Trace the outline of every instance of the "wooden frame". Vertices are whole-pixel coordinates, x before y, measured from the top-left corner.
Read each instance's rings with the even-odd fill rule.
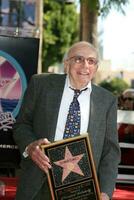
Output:
[[[88,134],[83,134],[80,136],[76,137],[67,139],[52,143],[48,145],[42,145],[42,151],[49,157],[52,167],[49,171],[48,174],[48,180],[52,198],[54,200],[66,199],[73,200],[77,199],[77,200],[81,199],[86,200],[90,199],[91,200],[100,200],[100,193],[98,181],[95,168],[90,142],[88,136]]]

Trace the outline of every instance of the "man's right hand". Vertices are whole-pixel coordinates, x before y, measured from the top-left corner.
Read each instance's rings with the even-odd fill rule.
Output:
[[[37,164],[40,169],[41,169],[46,173],[48,173],[48,169],[52,168],[51,167],[49,158],[43,153],[40,147],[42,145],[46,145],[50,143],[45,137],[44,139],[40,139],[34,142],[33,142],[27,146],[27,152],[29,157]]]

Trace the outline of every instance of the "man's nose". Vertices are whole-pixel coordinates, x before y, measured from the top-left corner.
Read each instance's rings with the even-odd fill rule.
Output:
[[[84,65],[85,67],[89,67],[89,65],[87,59],[84,59]]]

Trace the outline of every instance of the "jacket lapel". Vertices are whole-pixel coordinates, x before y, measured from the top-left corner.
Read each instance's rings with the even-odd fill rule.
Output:
[[[64,75],[60,77],[59,76],[58,82],[56,79],[56,83],[55,85],[55,80],[52,80],[54,81],[50,83],[52,84],[51,87],[52,89],[49,91],[48,96],[49,101],[47,106],[48,112],[47,111],[48,115],[47,117],[48,121],[48,129],[49,137],[50,141],[54,141],[55,133],[57,122],[59,110],[62,96],[64,88],[65,82],[65,80],[66,76]]]
[[[97,98],[99,97],[98,96],[100,97],[100,95],[98,95],[98,91],[97,87],[94,85],[92,85],[92,89],[90,103],[90,114],[89,118],[88,131],[90,139],[92,144],[95,145],[96,143],[97,137],[98,135],[96,134],[98,134],[96,130],[97,128],[98,123],[97,125],[97,123],[101,120],[101,116],[102,110],[101,111],[102,105],[100,107],[101,102],[101,98]]]

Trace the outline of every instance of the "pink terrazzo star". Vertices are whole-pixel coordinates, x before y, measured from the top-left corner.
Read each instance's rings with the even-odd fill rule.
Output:
[[[76,173],[80,175],[84,176],[84,175],[79,166],[78,163],[84,155],[85,154],[82,154],[74,156],[72,155],[67,146],[66,145],[65,156],[63,160],[60,160],[53,163],[63,168],[62,181],[63,182],[68,175],[72,172]]]

